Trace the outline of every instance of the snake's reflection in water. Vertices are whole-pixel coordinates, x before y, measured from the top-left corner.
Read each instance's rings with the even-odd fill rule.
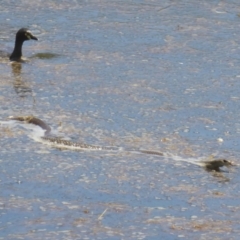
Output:
[[[24,78],[22,74],[22,63],[20,62],[14,62],[11,64],[13,77],[14,78],[13,85],[15,91],[19,97],[24,98],[30,96],[32,96],[32,91],[31,87],[30,87],[25,83]]]

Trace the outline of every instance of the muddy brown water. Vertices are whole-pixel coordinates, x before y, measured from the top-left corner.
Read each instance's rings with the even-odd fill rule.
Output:
[[[181,157],[192,158],[207,157],[213,154],[239,163],[240,102],[240,30],[240,6],[238,1],[143,1],[139,0],[125,1],[40,1],[10,1],[2,0],[1,5],[0,47],[2,51],[10,54],[13,47],[15,32],[22,27],[28,27],[40,40],[24,42],[23,55],[30,61],[23,64],[10,64],[7,57],[1,56],[0,67],[1,76],[0,85],[0,117],[2,121],[11,115],[34,115],[44,120],[55,129],[74,140],[105,146],[117,146],[165,151]],[[33,141],[22,128],[12,129],[1,125],[0,140],[1,147],[0,160],[0,239],[192,239],[239,239],[239,168],[224,169],[223,173],[210,173],[193,164],[157,156],[131,154],[126,152],[116,153],[62,151]]]

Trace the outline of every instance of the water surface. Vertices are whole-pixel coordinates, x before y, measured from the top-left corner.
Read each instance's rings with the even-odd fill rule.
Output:
[[[224,2],[220,1],[122,1],[39,1],[2,1],[0,20],[1,24],[0,49],[10,54],[13,47],[15,32],[22,27],[28,27],[40,40],[24,42],[23,53],[29,62],[22,64],[10,64],[6,56],[1,58],[0,105],[1,121],[12,115],[34,115],[41,118],[58,131],[76,141],[106,146],[120,146],[130,149],[140,148],[163,151],[185,159],[207,157],[213,154],[238,163],[240,124],[239,97],[240,81],[239,34],[240,8],[237,0]],[[33,141],[22,128],[12,129],[1,125],[0,181],[0,239],[179,239],[239,239],[239,186],[238,167],[219,173],[210,173],[193,164],[157,156],[123,152],[115,153],[62,151]]]

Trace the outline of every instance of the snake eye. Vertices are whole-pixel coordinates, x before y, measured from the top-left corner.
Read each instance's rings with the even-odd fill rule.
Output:
[[[31,35],[27,32],[25,32],[25,36],[30,40],[31,39]]]

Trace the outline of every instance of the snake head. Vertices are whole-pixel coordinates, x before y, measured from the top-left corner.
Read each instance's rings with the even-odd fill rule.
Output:
[[[206,169],[212,171],[210,170],[220,171],[220,168],[226,166],[224,167],[229,167],[234,165],[233,163],[225,159],[216,159],[214,160],[206,161],[204,162],[205,166]]]

